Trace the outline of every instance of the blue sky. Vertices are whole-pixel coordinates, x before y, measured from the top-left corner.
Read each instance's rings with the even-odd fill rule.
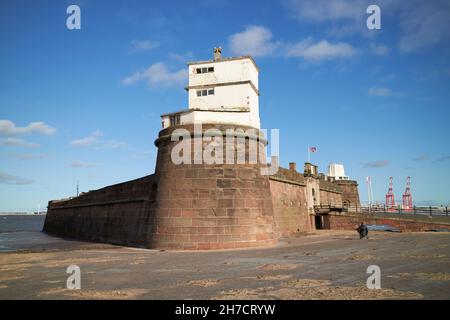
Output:
[[[366,199],[365,176],[372,176],[375,200],[384,200],[389,176],[394,176],[396,197],[400,200],[408,174],[412,179],[413,199],[419,203],[449,204],[450,158],[449,132],[450,70],[450,6],[447,1],[370,1],[381,6],[381,30],[367,30],[366,25],[368,0],[240,1],[213,0],[193,1],[7,1],[0,1],[0,211],[35,210],[39,203],[44,208],[48,200],[75,195],[78,180],[81,192],[154,173],[156,150],[153,143],[160,129],[160,113],[187,108],[187,95],[183,87],[186,83],[187,61],[211,59],[213,46],[222,46],[224,56],[253,55],[260,69],[260,111],[262,128],[280,128],[280,162],[285,167],[291,160],[301,164],[307,159],[307,146],[316,146],[318,150],[311,158],[324,172],[329,162],[344,163],[348,175],[359,182],[362,201]],[[81,30],[68,30],[66,9],[72,3],[81,7]]]

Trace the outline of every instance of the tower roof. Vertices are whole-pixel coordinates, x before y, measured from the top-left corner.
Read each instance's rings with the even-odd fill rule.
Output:
[[[250,60],[253,64],[258,72],[259,74],[259,69],[252,56],[247,55],[243,55],[245,56],[233,57],[222,58],[219,60],[210,59],[212,60],[193,61],[187,62],[187,64],[188,66],[193,65],[205,64],[212,63],[229,62],[227,61],[239,60],[250,59]]]

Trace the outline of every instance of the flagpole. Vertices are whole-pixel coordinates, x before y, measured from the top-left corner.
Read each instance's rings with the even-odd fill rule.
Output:
[[[308,163],[310,163],[310,147],[308,147]]]

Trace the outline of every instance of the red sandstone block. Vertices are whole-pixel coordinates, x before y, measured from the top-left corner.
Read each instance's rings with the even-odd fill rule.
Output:
[[[246,168],[240,168],[237,170],[238,174],[238,178],[243,179],[253,179],[257,176],[255,173],[254,169]]]
[[[167,249],[172,250],[181,250],[183,249],[183,245],[184,244],[175,242],[173,243],[169,243],[165,246],[167,246]]]
[[[161,217],[156,217],[155,220],[156,225],[159,227],[165,226],[166,227],[171,227],[174,225],[172,224],[173,218]]]
[[[214,199],[193,199],[192,202],[192,207],[195,208],[212,208],[217,207],[218,202]]]
[[[264,208],[273,208],[273,204],[271,198],[269,197],[268,199],[264,199],[263,204]],[[296,202],[297,207],[298,206],[298,202]]]
[[[231,249],[239,247],[236,245],[237,244],[233,242],[229,242],[227,243],[223,243],[222,245],[223,249]]]
[[[217,218],[218,217],[226,217],[227,215],[227,209],[223,208],[213,208],[215,207],[211,208],[212,216],[213,217]]]
[[[245,199],[234,199],[234,208],[244,208],[245,206]]]
[[[188,179],[194,178],[198,178],[198,169],[186,169],[185,172],[185,178]]]
[[[198,197],[198,191],[194,190],[171,190],[170,193],[170,199],[193,199]]]
[[[223,249],[223,244],[221,243],[211,243],[210,245],[210,249],[213,250]]]
[[[198,247],[197,245],[198,250],[207,250],[211,249],[211,244],[209,243],[198,243]]]
[[[197,243],[192,243],[188,242],[190,243],[183,243],[183,249],[186,250],[198,250],[198,246]]]
[[[245,199],[245,205],[243,205],[247,208],[258,208],[262,207],[261,204],[261,200],[254,199],[250,198],[246,198],[248,199]]]
[[[210,234],[208,235],[202,235],[203,239],[204,242],[215,243],[217,243],[218,239],[218,235],[214,235]]]
[[[243,193],[241,190],[241,189],[225,188],[227,189],[223,189],[222,197],[225,198],[241,198],[243,197]]]
[[[227,233],[226,227],[222,227],[224,226],[220,227],[212,227],[211,230],[211,234],[213,234],[222,235]]]
[[[254,215],[251,210],[253,209],[246,208],[230,209],[231,208],[227,209],[227,215],[230,217],[234,217],[238,218],[240,217],[249,218],[253,216],[255,216]],[[259,209],[258,212],[259,214]]]
[[[211,227],[198,227],[197,230],[197,234],[199,235],[212,234],[213,232],[213,228]]]
[[[175,234],[174,237],[174,241],[179,242],[189,242],[190,240],[190,235],[188,234]]]
[[[181,217],[182,209],[178,208],[170,208],[172,209],[168,209],[168,217]]]
[[[236,171],[236,169],[232,168],[224,168],[223,174],[224,178],[235,178],[237,174]]]
[[[247,226],[248,225],[254,225],[255,221],[255,219],[250,218],[246,218],[240,217],[236,219],[237,223],[237,225]]]
[[[231,229],[231,234],[233,235],[248,234],[250,230],[250,226],[232,226]]]
[[[171,233],[170,231],[170,227],[164,226],[158,226],[156,230],[156,233],[161,234],[167,233]]]
[[[271,239],[270,235],[266,234],[257,234],[256,237],[256,241],[269,240]]]
[[[232,239],[231,235],[218,235],[218,241],[219,243],[228,242],[232,241]]]
[[[226,179],[226,178],[224,179],[217,179],[217,188],[230,188],[231,186],[231,179]]]
[[[216,225],[221,226],[233,226],[235,223],[235,219],[233,218],[218,218],[218,224]]]
[[[262,199],[268,197],[268,196],[264,194],[261,189],[257,188],[248,188],[246,189],[241,189],[241,191],[244,197],[247,198]],[[271,196],[270,194],[269,197]]]
[[[173,241],[174,239],[174,235],[172,234],[155,234],[155,239],[157,239],[157,241]]]
[[[183,233],[192,234],[197,233],[198,230],[197,227],[178,227],[175,233]]]
[[[199,218],[200,217],[214,217],[214,210],[218,210],[217,209],[209,208],[205,209],[196,209]]]
[[[187,180],[190,181],[191,185],[193,188],[206,189],[212,189],[216,188],[216,179],[211,179],[197,179]]]
[[[215,190],[198,190],[198,194],[197,198],[202,199],[211,199],[215,194]]]
[[[223,169],[221,168],[209,168],[207,169],[199,170],[198,173],[198,177],[201,178],[219,178],[223,177]]]
[[[231,182],[231,188],[254,188],[255,186],[255,182],[252,180],[244,180],[232,179]]]
[[[193,218],[184,217],[181,217],[177,218],[173,218],[172,226],[177,227],[189,227],[193,226]]]
[[[193,186],[193,181],[195,181],[198,179],[178,179],[170,182],[171,184],[169,188],[172,189],[173,189],[173,183],[175,183],[175,189],[178,190],[182,190],[191,189]]]
[[[198,211],[194,209],[181,209],[181,215],[179,216],[184,217],[192,217],[190,218],[198,216]]]
[[[218,201],[217,203],[219,208],[232,208],[233,206],[233,199],[218,199]]]
[[[192,218],[192,226],[197,227],[213,227],[217,225],[217,219],[215,218]]]
[[[204,235],[201,234],[190,234],[190,241],[191,243],[195,243],[202,242],[203,240],[202,236]]]

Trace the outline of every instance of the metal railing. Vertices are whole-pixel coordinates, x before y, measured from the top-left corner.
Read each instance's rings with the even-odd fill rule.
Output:
[[[328,205],[321,204],[315,207],[321,209],[328,209],[332,211],[351,212],[356,213],[393,214],[412,214],[416,215],[439,216],[449,216],[450,207],[438,206],[414,206],[410,208],[402,208],[402,206],[388,207],[385,205],[359,206],[343,206],[339,209],[335,204]]]

